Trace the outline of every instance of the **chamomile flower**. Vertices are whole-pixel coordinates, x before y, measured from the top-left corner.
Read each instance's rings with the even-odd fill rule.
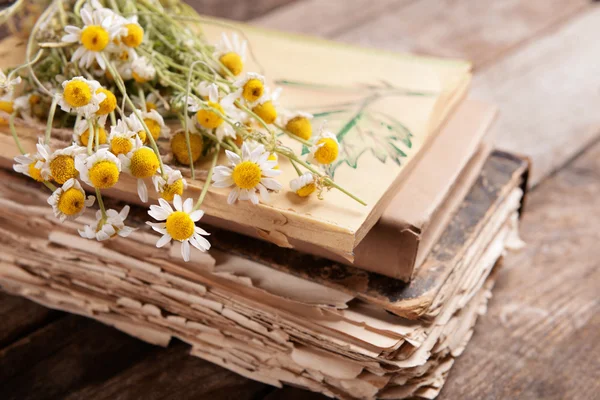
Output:
[[[234,82],[234,86],[238,88],[227,97],[233,98],[233,101],[238,100],[245,104],[249,107],[252,108],[259,104],[266,92],[265,87],[265,80],[262,75],[254,73],[246,73],[243,77]]]
[[[108,115],[116,109],[117,103],[116,96],[110,91],[104,88],[99,88],[95,93],[99,95],[102,94],[106,97],[99,103],[99,107],[95,114],[100,117],[99,118],[98,122],[100,125],[104,125],[106,121]]]
[[[76,167],[79,172],[81,180],[94,188],[105,189],[112,187],[118,182],[121,169],[121,161],[107,148],[101,148],[91,155],[87,156],[83,154],[78,156],[75,161]]]
[[[34,122],[34,108],[40,104],[42,100],[38,94],[34,93],[26,94],[15,99],[13,104],[14,110],[18,111],[20,116],[27,122]]]
[[[166,175],[166,179],[158,174],[153,176],[152,179],[156,191],[160,194],[162,198],[168,201],[173,201],[175,195],[181,196],[187,187],[187,183],[180,171],[165,165],[164,170]]]
[[[190,165],[190,160],[186,137],[184,131],[177,131],[170,140],[171,150],[176,160],[181,164],[186,165]],[[202,154],[204,146],[203,137],[194,129],[189,129],[189,136],[192,162],[196,162]],[[188,127],[192,128],[194,124],[194,121],[188,121]]]
[[[290,186],[291,190],[301,197],[307,197],[311,195],[316,189],[316,184],[312,173],[307,172],[297,178],[290,181]]]
[[[116,236],[125,237],[129,236],[136,229],[126,226],[125,225],[125,221],[131,208],[127,205],[119,212],[113,209],[106,210],[106,219],[102,214],[101,210],[96,211],[96,220],[93,224],[85,226],[83,230],[78,230],[80,236],[89,239],[95,239],[98,241],[102,241],[107,240]]]
[[[338,158],[340,150],[340,145],[335,134],[328,131],[322,131],[315,139],[313,146],[311,146],[308,161],[315,164],[324,166],[329,165],[335,161]]]
[[[311,121],[314,115],[304,112],[286,112],[282,118],[281,125],[283,125],[288,132],[305,140],[309,140],[312,136],[313,133]]]
[[[21,77],[18,77],[11,79],[1,70],[0,71],[0,92],[11,93],[14,91],[14,87],[22,82]]]
[[[66,219],[73,220],[80,216],[86,209],[88,207],[92,206],[95,200],[95,196],[88,196],[86,199],[86,195],[79,182],[75,179],[71,178],[64,183],[60,188],[56,189],[48,199],[48,203],[52,206],[55,216],[63,223]]]
[[[70,179],[77,178],[79,174],[75,166],[75,159],[77,156],[86,152],[86,148],[74,144],[66,148],[54,151],[45,161],[41,169],[41,174],[44,180],[48,180],[52,179],[59,184],[65,184]]]
[[[137,132],[131,130],[124,120],[119,120],[116,125],[112,126],[108,139],[109,148],[112,153],[117,156],[131,152],[135,148],[136,142]]]
[[[225,115],[230,119],[234,121],[239,121],[241,117],[239,110],[233,105],[234,97],[227,96],[219,101],[219,95],[217,85],[210,85],[207,89],[208,100],[207,103],[208,108],[202,108],[200,104],[194,99],[188,99],[188,106],[190,111],[197,111],[196,116],[196,120],[199,125],[205,129],[213,130],[219,141],[221,141],[226,137],[236,138],[236,133],[234,127],[223,119],[221,115]]]
[[[251,110],[266,123],[269,124],[273,124],[277,119],[278,115],[276,105],[281,93],[281,88],[277,88],[276,90],[272,92],[267,88],[265,94],[259,99],[257,103]]]
[[[58,94],[59,98],[58,104],[64,112],[69,112],[74,111],[87,118],[92,118],[100,108],[100,104],[106,99],[106,94],[100,91],[101,87],[97,81],[93,80],[89,80],[82,77],[76,77],[62,83],[63,89],[62,93]]]
[[[17,156],[13,159],[18,163],[13,165],[13,169],[18,172],[30,177],[39,182],[43,182],[46,180],[42,177],[41,168],[46,159],[50,157],[50,150],[48,146],[43,143],[43,139],[40,138],[37,147],[37,153],[33,154],[26,154]]]
[[[13,93],[6,93],[0,97],[0,118],[6,121],[14,111],[15,107],[13,99]]]
[[[139,83],[144,83],[154,79],[156,75],[156,69],[148,59],[145,56],[134,59],[131,64],[132,76],[135,81]]]
[[[74,142],[84,147],[88,146],[88,141],[90,136],[89,127],[89,123],[86,119],[82,119],[76,123],[74,128],[73,139]],[[94,135],[98,135],[98,141],[99,145],[103,145],[107,143],[107,134],[105,130],[102,126],[96,126],[94,129]],[[95,136],[94,140],[93,144],[95,144]]]
[[[159,137],[168,137],[170,133],[170,128],[166,125],[162,116],[155,110],[150,110],[149,112],[145,112],[141,113],[142,118],[147,127],[155,141],[159,139]]]
[[[273,178],[281,174],[281,171],[273,168],[277,165],[277,161],[268,161],[269,153],[264,150],[264,145],[258,145],[253,151],[245,141],[242,147],[242,157],[230,151],[226,150],[226,154],[232,166],[215,166],[213,178],[214,181],[213,186],[218,188],[233,187],[228,197],[228,203],[232,204],[239,200],[249,200],[254,204],[258,204],[259,200],[257,193],[258,192],[263,201],[268,201],[269,197],[268,191],[272,190],[276,191],[281,189],[282,185]]]
[[[128,18],[124,18],[119,16],[111,32],[111,36],[113,37],[113,41],[116,45],[116,51],[120,53],[119,58],[127,60],[133,60],[137,59],[137,53],[135,52],[135,48],[139,47],[143,41],[144,37],[144,30],[138,22],[138,17],[135,15]]]
[[[210,243],[203,236],[209,235],[209,233],[195,225],[205,213],[201,210],[193,211],[193,201],[190,197],[183,202],[181,196],[176,194],[173,200],[175,211],[165,199],[159,199],[159,206],[151,205],[148,214],[158,221],[166,221],[157,223],[147,222],[153,229],[163,235],[156,243],[156,247],[162,247],[174,240],[181,242],[181,252],[183,259],[187,262],[190,258],[190,244],[200,250],[204,252],[210,249]]]
[[[221,63],[226,68],[235,76],[237,76],[243,71],[244,63],[246,58],[247,44],[246,40],[240,40],[237,34],[232,34],[231,41],[225,33],[222,33],[221,41],[216,48],[214,55]]]
[[[62,37],[62,42],[69,43],[79,43],[80,45],[71,58],[72,63],[79,61],[79,67],[91,68],[95,61],[102,70],[106,70],[106,64],[102,53],[111,42],[111,32],[114,28],[115,19],[111,14],[99,9],[93,10],[88,7],[83,7],[80,13],[84,26],[81,28],[75,26],[69,25],[64,28],[67,34]]]
[[[148,191],[144,179],[152,177],[158,170],[160,166],[159,159],[151,148],[142,145],[140,139],[136,137],[136,145],[133,150],[126,155],[122,154],[118,156],[121,162],[122,170],[125,171],[137,179],[137,188],[140,199],[144,202],[148,202]]]

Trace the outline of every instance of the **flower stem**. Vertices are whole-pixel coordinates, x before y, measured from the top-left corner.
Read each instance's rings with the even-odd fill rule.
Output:
[[[191,64],[187,78],[184,107],[184,114],[183,118],[184,126],[184,132],[188,154],[190,162],[191,178],[195,181],[195,174],[194,161],[192,156],[192,152],[190,140],[190,136],[188,124],[188,110],[191,82],[193,70],[196,65],[203,62],[199,60],[194,62]]]
[[[220,149],[220,145],[221,144],[217,143],[210,168],[209,168],[206,180],[204,183],[203,189],[193,210],[198,210],[201,205],[206,195],[211,184],[213,172],[219,155]]]
[[[51,105],[49,112],[48,118],[45,135],[45,144],[49,144],[50,140],[53,123],[53,121],[56,110],[58,100],[58,96],[54,96]]]
[[[98,202],[99,207],[102,213],[102,216],[104,220],[106,217],[106,212],[100,189],[99,188],[95,188],[96,195]]]
[[[21,154],[25,154],[25,151],[22,146],[19,139],[15,128],[14,121],[16,114],[17,113],[12,113],[9,118],[9,127],[15,143],[18,149]]]
[[[87,151],[88,155],[92,155],[93,144],[95,135],[95,132],[92,120],[88,120],[88,136]]]

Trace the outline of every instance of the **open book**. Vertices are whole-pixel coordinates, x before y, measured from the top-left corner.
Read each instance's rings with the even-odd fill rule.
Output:
[[[335,190],[325,193],[326,202],[315,198],[301,200],[284,192],[272,196],[271,203],[256,206],[246,201],[228,205],[226,190],[212,188],[202,206],[213,225],[228,227],[228,220],[257,230],[260,236],[286,247],[289,238],[324,247],[351,260],[353,251],[382,214],[412,166],[425,150],[442,123],[463,96],[470,81],[470,64],[466,62],[418,57],[357,48],[320,40],[266,31],[247,26],[222,24],[209,19],[203,31],[211,41],[216,42],[222,31],[235,30],[247,36],[254,58],[249,61],[248,70],[262,71],[286,91],[282,107],[302,109],[314,113],[313,129],[318,130],[321,124],[326,123],[327,129],[335,133],[341,143],[342,153],[339,162],[330,167],[329,172],[337,183],[366,202],[366,207]],[[24,44],[16,38],[9,38],[0,45],[0,65],[2,69],[20,64],[23,60]],[[0,159],[7,166],[18,153],[7,126],[0,126]],[[20,125],[18,132],[26,148],[32,149],[37,136],[43,131],[43,126]],[[135,185],[132,179],[128,185],[119,185],[119,191],[111,190],[107,194],[137,202]],[[282,160],[280,167],[284,173],[278,178],[284,185],[297,176],[294,169]],[[186,196],[197,197],[203,181],[190,183]],[[281,138],[287,146],[296,147],[300,144]],[[70,136],[57,134],[52,138],[70,140]]]

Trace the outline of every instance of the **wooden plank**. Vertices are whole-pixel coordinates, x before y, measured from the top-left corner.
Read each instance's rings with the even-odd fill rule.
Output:
[[[8,346],[0,351],[0,399],[51,399],[62,398],[65,394],[87,383],[107,380],[115,374],[144,358],[148,351],[153,350],[152,346],[124,334],[112,328],[84,318],[70,315],[58,320]]]
[[[178,342],[167,349],[159,349],[149,353],[147,357],[135,365],[110,379],[93,381],[88,385],[80,390],[71,392],[65,399],[149,399],[170,398],[183,400],[204,398],[219,399],[247,399],[260,398],[274,389],[270,387],[248,379],[196,357],[189,356],[189,347],[180,342]]]
[[[305,0],[278,9],[273,12],[252,20],[252,24],[266,28],[323,37],[332,37],[361,25],[377,16],[400,8],[415,0],[379,0],[375,1],[369,0]]]
[[[350,43],[389,50],[466,59],[471,60],[477,68],[494,60],[525,41],[534,37],[547,28],[563,21],[590,4],[588,0],[507,0],[491,2],[485,2],[469,0],[426,0],[415,2],[391,12],[386,12],[362,25],[336,36],[335,39]]]
[[[302,0],[256,0],[250,1],[226,0],[188,0],[185,2],[193,7],[197,11],[202,14],[212,16],[226,18],[241,21],[245,21],[262,15],[283,6],[299,2]]]
[[[19,338],[30,333],[52,321],[60,317],[64,314],[42,307],[24,298],[13,296],[0,292],[0,319],[2,322],[0,325],[0,349],[5,347]]]
[[[498,147],[528,155],[533,159],[532,183],[536,184],[561,166],[584,148],[597,136],[600,129],[600,113],[589,112],[589,105],[600,103],[600,92],[596,85],[590,84],[592,77],[600,76],[600,43],[594,35],[600,24],[600,8],[594,7],[587,12],[550,32],[545,36],[522,48],[476,75],[474,82],[473,96],[498,104],[501,111],[500,117],[493,129]]]
[[[522,222],[522,237],[528,245],[523,251],[507,258],[506,267],[499,279],[489,311],[476,329],[476,333],[466,352],[456,363],[441,399],[468,398],[496,398],[543,399],[594,398],[600,393],[600,358],[600,325],[598,292],[600,249],[597,244],[600,238],[597,227],[600,223],[600,210],[597,206],[597,199],[600,188],[600,144],[598,144],[541,186],[530,195],[528,209]]]

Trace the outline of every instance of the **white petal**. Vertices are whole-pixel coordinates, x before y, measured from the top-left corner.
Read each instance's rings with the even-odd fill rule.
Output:
[[[190,213],[192,212],[193,208],[193,199],[191,198],[189,198],[185,200],[183,204],[183,211],[189,214]]]
[[[267,189],[264,185],[260,184],[259,183],[258,187],[261,197],[264,202],[268,202],[270,199],[269,194]]]
[[[190,243],[199,250],[204,252],[210,249],[210,242],[201,236],[197,235],[193,235],[190,239]]]
[[[204,211],[200,210],[197,210],[190,213],[190,217],[192,220],[192,221],[196,222],[200,220],[204,214]]]
[[[228,150],[225,150],[226,155],[230,162],[234,164],[235,165],[239,164],[241,162],[241,158],[235,153]],[[245,146],[245,143],[244,144]]]
[[[169,212],[160,207],[155,205],[151,205],[148,214],[152,217],[158,221],[162,221],[167,219],[170,214]]]
[[[184,260],[184,261],[188,262],[190,258],[190,245],[188,240],[181,242],[181,253]]]
[[[182,200],[180,195],[177,194],[174,196],[173,203],[174,206],[177,211],[183,211],[182,206]]]
[[[157,247],[159,248],[162,247],[170,242],[172,238],[171,237],[169,234],[165,234],[157,241],[156,246]]]
[[[138,178],[137,183],[137,188],[139,197],[143,203],[148,202],[148,191],[146,186],[143,180]]]
[[[279,190],[283,187],[282,186],[277,180],[270,178],[262,178],[261,180],[261,184],[263,184],[267,188],[271,190]]]
[[[162,209],[168,212],[167,217],[168,215],[169,214],[174,212],[174,211],[170,204],[164,199],[163,198],[159,198],[159,203]]]
[[[256,205],[259,204],[259,200],[257,195],[256,192],[249,192],[248,195],[249,198],[252,203]]]
[[[240,192],[240,189],[236,187],[232,189],[228,196],[228,204],[234,204],[237,200],[239,196]]]
[[[229,178],[224,180],[213,182],[212,186],[216,188],[225,188],[234,185],[234,182],[232,178]]]
[[[210,233],[201,228],[196,226],[195,228],[195,232],[198,234],[208,236],[210,236]]]

